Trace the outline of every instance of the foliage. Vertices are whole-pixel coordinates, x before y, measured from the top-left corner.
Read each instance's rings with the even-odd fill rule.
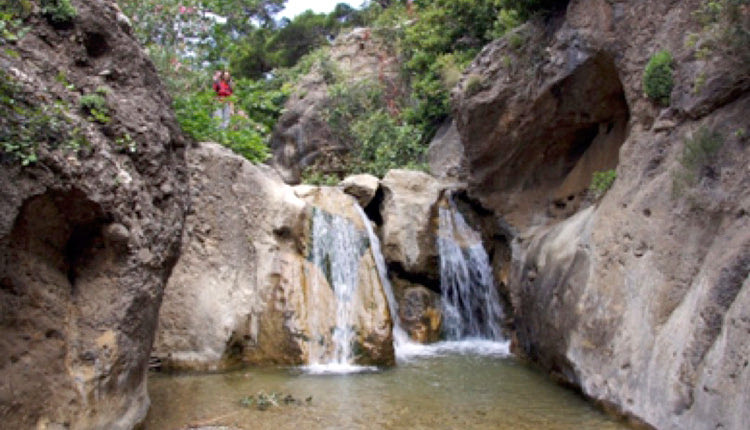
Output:
[[[674,84],[673,79],[673,67],[672,69],[673,59],[669,51],[660,51],[651,57],[645,68],[643,78],[643,85],[644,91],[648,97],[664,106],[669,106],[671,93]]]
[[[604,195],[611,187],[614,182],[616,178],[616,172],[613,168],[609,170],[601,171],[597,171],[593,173],[592,178],[591,184],[589,188],[593,193],[595,198],[598,198]]]
[[[66,115],[68,108],[63,102],[39,105],[32,102],[32,98],[4,72],[0,72],[0,153],[6,158],[16,160],[25,166],[37,161],[39,149],[43,146],[50,149],[61,147],[75,150],[80,144],[82,139]]]
[[[23,27],[23,20],[29,16],[33,9],[33,4],[28,0],[21,0],[4,3],[0,7],[0,45],[10,42],[14,42],[21,38],[26,31]]]
[[[94,93],[81,96],[79,103],[82,110],[90,115],[93,120],[102,124],[107,124],[110,120],[109,114],[110,112],[110,108],[105,97],[101,94],[101,90]]]
[[[61,25],[67,24],[73,21],[73,20],[77,15],[77,11],[70,1],[71,0],[41,0],[42,13],[54,24]]]
[[[750,6],[750,0],[704,0],[693,13],[694,18],[701,24],[702,30],[700,34],[692,33],[688,35],[687,43],[688,47],[695,48],[697,57],[705,58],[711,53],[717,53],[729,60],[736,69],[730,71],[747,74],[747,70],[750,66],[750,52],[747,48],[750,43],[750,15],[747,11]]]
[[[187,93],[175,98],[174,105],[176,116],[184,132],[197,141],[214,141],[228,147],[252,161],[262,163],[268,156],[267,139],[280,113],[288,92],[287,90],[273,87],[272,83],[241,79],[235,83],[235,93],[231,98],[236,110],[227,129],[220,128],[220,120],[213,114],[220,106],[212,91],[207,89],[193,93]]]
[[[503,0],[502,3],[506,8],[516,10],[520,17],[524,19],[527,19],[534,15],[547,13],[565,8],[569,2],[569,0]]]
[[[423,160],[427,147],[421,144],[420,131],[414,126],[407,124],[400,124],[387,113],[381,110],[359,118],[351,125],[351,131],[355,139],[356,145],[352,153],[356,161],[354,168],[354,173],[366,172],[381,177],[390,169],[402,167],[414,169],[424,169]]]
[[[711,166],[714,162],[718,152],[724,144],[724,138],[718,131],[710,129],[706,127],[701,127],[693,136],[687,139],[682,153],[678,160],[680,164],[680,168],[674,173],[673,180],[673,194],[680,194],[685,188],[694,186],[700,177],[711,172]]]

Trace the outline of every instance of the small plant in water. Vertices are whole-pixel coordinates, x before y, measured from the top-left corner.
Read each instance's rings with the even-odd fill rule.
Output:
[[[278,392],[272,392],[267,395],[264,391],[260,391],[254,395],[249,395],[240,399],[240,405],[248,408],[255,407],[257,410],[264,411],[272,407],[279,407],[282,405],[302,405],[303,403],[290,394],[286,394]],[[310,404],[312,401],[312,396],[310,396],[305,399],[304,404]]]

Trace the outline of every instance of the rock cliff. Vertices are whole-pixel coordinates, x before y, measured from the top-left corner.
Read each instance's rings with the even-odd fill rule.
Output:
[[[65,25],[48,21],[39,10],[30,9],[23,25],[28,31],[16,42],[3,44],[0,54],[3,146],[0,161],[0,420],[4,428],[130,429],[142,419],[150,406],[146,389],[146,371],[164,285],[177,256],[187,199],[183,140],[169,106],[170,102],[153,66],[129,32],[128,23],[113,1],[73,2],[78,14]],[[106,115],[95,119],[84,109],[83,96],[97,93],[107,104]]]
[[[332,43],[323,60],[314,64],[312,70],[300,80],[289,100],[285,105],[285,109],[274,130],[271,142],[271,147],[273,154],[272,165],[287,183],[295,184],[300,182],[301,174],[306,167],[316,164],[320,171],[335,173],[341,168],[342,158],[349,150],[349,142],[340,142],[333,138],[327,119],[324,114],[326,108],[329,104],[329,88],[332,81],[338,79],[350,86],[360,82],[374,82],[399,84],[398,72],[400,67],[397,59],[377,38],[372,37],[370,28],[358,28],[340,36]]]
[[[708,17],[701,1],[638,2],[634,1],[573,0],[564,15],[529,24],[484,48],[454,91],[455,116],[468,164],[470,194],[504,218],[517,233],[513,246],[513,272],[508,286],[517,328],[517,349],[590,397],[651,426],[662,429],[697,428],[745,428],[748,418],[750,371],[747,360],[750,349],[750,255],[748,110],[750,106],[750,61],[736,38],[746,37],[750,22],[749,6],[721,2],[722,12]],[[660,107],[643,93],[643,70],[653,53],[666,50],[673,55],[674,83],[669,106]],[[593,173],[615,168],[617,179],[601,200],[588,189]]]

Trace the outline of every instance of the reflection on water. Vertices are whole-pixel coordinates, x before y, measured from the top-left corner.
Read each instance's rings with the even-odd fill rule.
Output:
[[[319,375],[307,373],[298,368],[269,368],[208,375],[152,375],[148,383],[152,404],[145,428],[149,430],[175,430],[201,425],[222,425],[245,429],[588,429],[622,429],[626,427],[601,413],[577,395],[550,382],[547,378],[507,355],[507,350],[487,345],[482,348],[468,347],[463,343],[433,347],[414,354],[396,367],[378,372],[341,375]],[[313,398],[309,404],[281,406],[262,411],[241,406],[239,400],[262,391],[288,393],[299,399]]]

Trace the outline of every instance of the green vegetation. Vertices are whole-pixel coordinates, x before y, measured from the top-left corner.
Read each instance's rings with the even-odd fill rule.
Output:
[[[106,99],[98,90],[96,93],[89,94],[81,96],[79,103],[81,110],[90,115],[90,119],[102,124],[107,124],[110,120],[110,109]]]
[[[750,43],[750,28],[747,11],[750,6],[750,0],[704,0],[693,13],[694,17],[702,27],[700,34],[689,34],[686,42],[687,46],[696,50],[696,57],[705,59],[711,54],[719,54],[739,68],[733,72],[747,73],[747,69],[750,65],[750,52],[747,48]]]
[[[41,0],[42,13],[55,25],[65,25],[71,23],[77,15],[77,11],[70,1],[71,0]]]
[[[255,407],[257,410],[264,411],[272,407],[278,407],[292,405],[297,405],[310,404],[312,401],[312,396],[307,397],[304,402],[294,397],[290,394],[285,394],[277,392],[272,392],[268,394],[260,390],[256,395],[249,395],[242,398],[239,402],[241,406],[248,408]]]
[[[593,193],[595,198],[597,199],[601,197],[610,189],[616,178],[616,172],[613,168],[609,170],[593,172],[591,184],[589,188]]]
[[[647,96],[658,103],[667,107],[670,103],[671,92],[674,84],[673,79],[673,70],[672,66],[673,62],[672,55],[667,51],[660,51],[651,57],[644,71],[643,80],[643,87]]]
[[[718,152],[724,144],[724,138],[718,131],[710,129],[706,127],[701,127],[694,135],[686,140],[684,148],[679,160],[680,166],[673,176],[673,196],[681,195],[688,188],[695,186],[701,177],[705,174],[710,174],[712,165],[715,161],[716,156]]]
[[[32,3],[28,0],[6,2],[0,6],[0,45],[15,42],[22,37],[26,30],[23,26],[23,20],[28,17],[33,9]]]
[[[7,160],[17,160],[24,166],[37,162],[39,149],[44,146],[49,149],[59,148],[76,149],[84,142],[79,132],[70,122],[66,114],[70,107],[61,102],[50,104],[39,104],[32,101],[30,96],[6,73],[0,71],[0,159]]]
[[[566,6],[567,1],[535,0],[431,0],[368,2],[358,10],[341,3],[329,14],[304,13],[291,20],[275,21],[274,16],[283,6],[286,0],[122,0],[118,3],[132,19],[138,36],[147,48],[172,96],[178,120],[184,131],[194,139],[217,141],[254,161],[266,160],[270,135],[290,91],[305,73],[315,69],[329,86],[330,102],[322,113],[338,146],[349,150],[325,153],[303,174],[308,180],[327,183],[352,172],[367,172],[381,175],[393,167],[423,168],[427,143],[450,112],[449,92],[457,84],[464,69],[486,43],[502,35],[533,15]],[[331,40],[342,31],[356,26],[367,26],[371,29],[365,37],[368,48],[384,62],[391,58],[400,58],[401,73],[382,72],[377,78],[354,83],[344,77],[326,53]],[[227,68],[235,75],[235,114],[228,129],[221,128],[211,113],[218,108],[210,89],[211,76],[214,70]],[[226,21],[213,20],[206,11],[225,17]],[[527,41],[519,36],[519,47]]]

